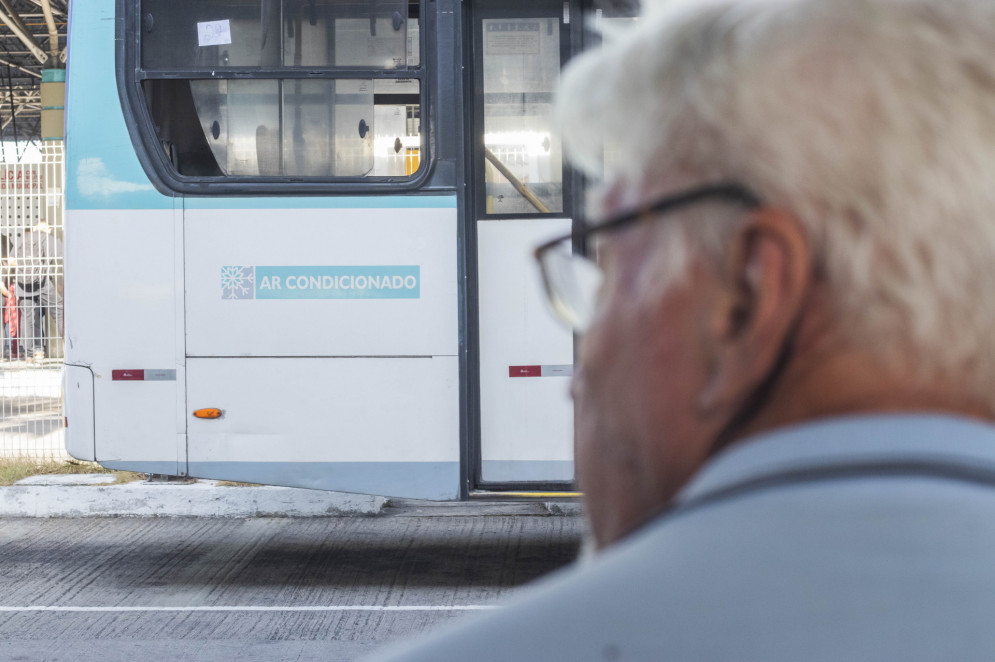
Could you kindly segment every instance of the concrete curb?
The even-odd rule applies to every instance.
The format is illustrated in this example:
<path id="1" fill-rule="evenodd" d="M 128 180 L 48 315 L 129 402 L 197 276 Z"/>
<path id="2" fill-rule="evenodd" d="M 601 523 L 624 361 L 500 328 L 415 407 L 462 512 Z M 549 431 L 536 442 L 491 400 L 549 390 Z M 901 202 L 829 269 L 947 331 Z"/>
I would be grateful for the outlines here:
<path id="1" fill-rule="evenodd" d="M 0 517 L 27 517 L 60 518 L 126 516 L 148 517 L 228 517 L 232 518 L 275 517 L 369 516 L 381 513 L 388 500 L 382 497 L 269 486 L 237 487 L 219 487 L 211 481 L 199 481 L 190 485 L 156 484 L 144 482 L 109 485 L 22 485 L 0 488 Z"/>
<path id="2" fill-rule="evenodd" d="M 9 487 L 0 487 L 0 518 L 167 517 L 249 518 L 262 517 L 344 517 L 367 516 L 419 517 L 476 516 L 579 516 L 583 510 L 577 500 L 476 500 L 464 502 L 433 502 L 273 486 L 219 486 L 216 481 L 200 480 L 191 484 L 157 483 L 142 481 L 120 484 L 103 484 L 114 477 L 106 474 L 84 475 L 77 476 L 34 476 Z"/>

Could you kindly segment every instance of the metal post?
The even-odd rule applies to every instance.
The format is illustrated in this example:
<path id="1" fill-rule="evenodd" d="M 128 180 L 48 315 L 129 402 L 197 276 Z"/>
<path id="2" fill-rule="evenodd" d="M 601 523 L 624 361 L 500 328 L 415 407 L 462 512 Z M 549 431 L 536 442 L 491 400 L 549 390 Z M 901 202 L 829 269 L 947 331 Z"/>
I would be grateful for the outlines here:
<path id="1" fill-rule="evenodd" d="M 12 115 L 11 117 L 13 124 L 15 144 L 15 152 L 18 156 L 18 160 L 20 160 L 17 133 L 16 115 L 17 111 L 14 98 L 12 79 L 11 68 L 8 64 L 7 69 L 8 89 Z"/>
<path id="2" fill-rule="evenodd" d="M 50 62 L 54 63 L 58 57 L 59 53 L 59 45 L 58 32 L 56 28 L 52 11 L 50 0 L 41 0 L 41 4 L 44 14 L 48 29 L 49 39 L 49 44 Z"/>

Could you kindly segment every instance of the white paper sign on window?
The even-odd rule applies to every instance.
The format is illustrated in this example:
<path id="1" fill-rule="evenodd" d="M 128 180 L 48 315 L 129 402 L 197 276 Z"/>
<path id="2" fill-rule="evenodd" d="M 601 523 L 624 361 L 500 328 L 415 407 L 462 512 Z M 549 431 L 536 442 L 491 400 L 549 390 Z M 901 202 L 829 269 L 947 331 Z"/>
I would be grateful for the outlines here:
<path id="1" fill-rule="evenodd" d="M 198 35 L 198 42 L 200 47 L 232 44 L 230 20 L 226 19 L 225 20 L 202 22 L 197 23 Z"/>
<path id="2" fill-rule="evenodd" d="M 487 23 L 485 37 L 485 52 L 489 55 L 538 55 L 540 51 L 540 34 L 541 30 L 539 22 L 504 22 L 495 21 Z"/>

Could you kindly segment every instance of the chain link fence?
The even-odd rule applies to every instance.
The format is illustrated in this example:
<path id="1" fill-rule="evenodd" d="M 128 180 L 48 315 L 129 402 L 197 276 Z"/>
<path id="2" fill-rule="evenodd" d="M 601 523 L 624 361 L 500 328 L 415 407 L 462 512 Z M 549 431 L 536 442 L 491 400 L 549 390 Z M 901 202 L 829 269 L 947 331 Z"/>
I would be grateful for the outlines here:
<path id="1" fill-rule="evenodd" d="M 0 164 L 0 290 L 3 305 L 0 344 L 0 458 L 23 458 L 41 460 L 68 460 L 65 450 L 61 387 L 62 379 L 63 335 L 62 303 L 64 254 L 62 240 L 63 233 L 64 147 L 62 141 L 44 141 L 39 149 L 24 148 L 16 160 L 11 150 L 2 150 L 5 158 Z"/>

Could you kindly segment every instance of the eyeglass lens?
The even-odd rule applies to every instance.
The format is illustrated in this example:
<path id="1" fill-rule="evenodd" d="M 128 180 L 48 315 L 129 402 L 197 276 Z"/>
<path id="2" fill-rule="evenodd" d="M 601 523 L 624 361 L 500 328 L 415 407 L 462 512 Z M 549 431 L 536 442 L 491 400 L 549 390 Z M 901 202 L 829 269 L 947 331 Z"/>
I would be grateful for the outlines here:
<path id="1" fill-rule="evenodd" d="M 543 272 L 550 301 L 554 311 L 561 319 L 576 331 L 582 332 L 588 328 L 594 315 L 598 292 L 604 277 L 598 265 L 586 257 L 571 252 L 569 241 L 564 244 L 546 252 L 543 258 Z"/>

